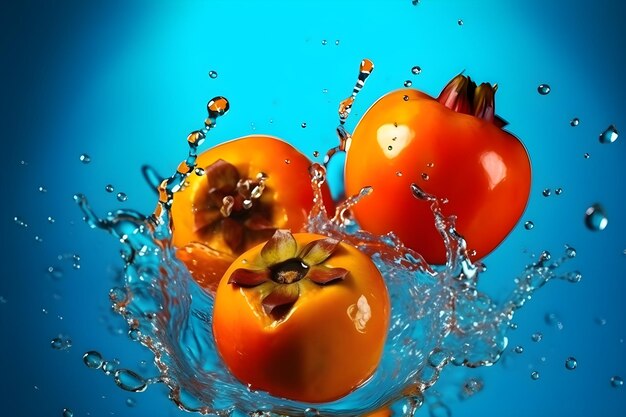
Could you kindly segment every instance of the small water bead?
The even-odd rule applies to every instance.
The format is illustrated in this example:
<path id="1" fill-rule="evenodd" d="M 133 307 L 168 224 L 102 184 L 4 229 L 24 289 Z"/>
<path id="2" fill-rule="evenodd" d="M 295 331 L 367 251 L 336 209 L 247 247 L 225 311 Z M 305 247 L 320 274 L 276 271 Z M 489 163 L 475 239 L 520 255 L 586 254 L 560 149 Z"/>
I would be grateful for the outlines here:
<path id="1" fill-rule="evenodd" d="M 573 271 L 565 275 L 567 281 L 571 283 L 579 283 L 582 279 L 582 273 L 578 271 Z"/>
<path id="2" fill-rule="evenodd" d="M 411 87 L 412 85 L 412 81 L 408 80 L 405 80 L 403 85 L 405 86 L 403 87 Z"/>
<path id="3" fill-rule="evenodd" d="M 74 415 L 74 414 L 72 410 L 68 408 L 64 408 L 62 413 L 62 417 L 73 417 Z"/>
<path id="4" fill-rule="evenodd" d="M 50 266 L 47 268 L 47 272 L 50 277 L 57 280 L 63 278 L 63 271 L 60 267 Z"/>
<path id="5" fill-rule="evenodd" d="M 121 388 L 127 391 L 136 392 L 143 392 L 147 387 L 147 381 L 139 375 L 133 371 L 127 369 L 123 369 L 115 372 L 114 379 L 115 383 Z"/>
<path id="6" fill-rule="evenodd" d="M 102 366 L 104 362 L 103 358 L 99 352 L 95 351 L 87 351 L 83 356 L 83 361 L 87 367 L 88 367 L 92 369 L 100 369 Z"/>
<path id="7" fill-rule="evenodd" d="M 126 405 L 129 407 L 135 407 L 136 403 L 136 401 L 132 398 L 127 398 L 126 401 Z"/>
<path id="8" fill-rule="evenodd" d="M 110 361 L 105 361 L 102 366 L 102 370 L 106 375 L 110 375 L 117 370 L 117 369 L 120 364 L 120 363 L 118 359 L 114 359 Z"/>
<path id="9" fill-rule="evenodd" d="M 91 159 L 89 155 L 85 153 L 84 153 L 80 155 L 79 160 L 84 164 L 89 164 L 91 161 Z"/>
<path id="10" fill-rule="evenodd" d="M 408 95 L 404 95 L 403 98 L 404 101 L 408 101 L 409 100 L 409 96 Z"/>
<path id="11" fill-rule="evenodd" d="M 337 47 L 340 43 L 340 40 L 335 40 L 335 44 Z"/>
<path id="12" fill-rule="evenodd" d="M 607 144 L 615 142 L 618 138 L 619 134 L 615 126 L 616 125 L 610 125 L 605 131 L 600 134 L 599 139 L 600 143 L 605 144 Z"/>
<path id="13" fill-rule="evenodd" d="M 545 197 L 549 197 L 551 194 L 551 190 L 549 188 L 545 188 L 542 192 L 542 195 Z"/>
<path id="14" fill-rule="evenodd" d="M 390 151 L 394 150 L 393 149 L 393 146 L 391 145 L 390 145 L 386 148 Z"/>
<path id="15" fill-rule="evenodd" d="M 524 224 L 525 229 L 528 230 L 532 230 L 534 227 L 534 223 L 531 221 L 526 221 Z"/>
<path id="16" fill-rule="evenodd" d="M 48 222 L 52 224 L 53 223 L 55 223 L 55 219 L 53 217 L 49 216 L 48 215 L 47 220 Z"/>
<path id="17" fill-rule="evenodd" d="M 306 122 L 302 122 L 301 124 L 301 128 L 305 128 L 307 127 L 307 123 Z"/>
<path id="18" fill-rule="evenodd" d="M 540 377 L 540 375 L 538 371 L 534 371 L 530 373 L 532 374 L 530 375 L 532 380 L 538 380 Z"/>
<path id="19" fill-rule="evenodd" d="M 523 353 L 524 349 L 523 346 L 519 345 L 515 347 L 514 350 L 515 353 L 519 354 Z"/>
<path id="20" fill-rule="evenodd" d="M 128 200 L 128 196 L 123 192 L 118 192 L 116 197 L 118 201 L 122 202 L 126 202 Z"/>
<path id="21" fill-rule="evenodd" d="M 566 256 L 569 258 L 575 258 L 577 254 L 576 249 L 568 245 L 566 245 Z"/>
<path id="22" fill-rule="evenodd" d="M 421 177 L 424 181 L 428 181 L 430 178 L 428 174 L 427 173 L 423 173 L 422 172 Z"/>
<path id="23" fill-rule="evenodd" d="M 601 231 L 605 229 L 608 224 L 608 218 L 604 209 L 601 205 L 596 203 L 591 206 L 586 210 L 584 219 L 586 227 L 590 230 L 595 231 Z"/>
<path id="24" fill-rule="evenodd" d="M 411 70 L 412 74 L 417 75 L 419 75 L 422 71 L 422 70 L 420 66 L 413 66 Z"/>
<path id="25" fill-rule="evenodd" d="M 555 327 L 559 330 L 563 330 L 563 324 L 559 316 L 555 313 L 547 313 L 544 317 L 544 322 L 548 325 L 554 327 Z"/>
<path id="26" fill-rule="evenodd" d="M 114 186 L 111 184 L 107 184 L 105 187 L 105 191 L 109 193 L 115 192 L 114 191 Z"/>
<path id="27" fill-rule="evenodd" d="M 72 347 L 72 340 L 67 337 L 63 336 L 59 336 L 54 338 L 53 338 L 50 343 L 52 349 L 59 350 L 66 350 Z"/>
<path id="28" fill-rule="evenodd" d="M 622 377 L 615 375 L 617 376 L 612 376 L 610 379 L 611 386 L 615 388 L 621 388 L 624 384 Z"/>
<path id="29" fill-rule="evenodd" d="M 589 159 L 590 158 L 590 154 L 588 153 L 584 153 L 583 157 L 586 159 Z"/>
<path id="30" fill-rule="evenodd" d="M 327 43 L 328 43 L 326 39 L 323 39 L 321 42 L 322 45 L 327 45 Z"/>
<path id="31" fill-rule="evenodd" d="M 557 195 L 561 195 L 563 191 L 562 188 L 558 187 L 560 188 L 556 188 L 555 190 L 555 194 Z"/>
<path id="32" fill-rule="evenodd" d="M 218 73 L 216 71 L 212 70 L 208 72 L 208 74 L 211 79 L 216 79 L 218 77 Z"/>
<path id="33" fill-rule="evenodd" d="M 576 358 L 572 357 L 568 357 L 565 362 L 565 368 L 568 370 L 573 370 L 577 368 L 577 362 Z"/>
<path id="34" fill-rule="evenodd" d="M 290 159 L 285 159 L 284 162 L 285 164 L 289 165 L 291 163 Z"/>
<path id="35" fill-rule="evenodd" d="M 37 235 L 36 234 L 34 238 L 36 240 L 34 241 L 41 242 L 39 243 L 43 242 L 43 238 L 41 236 Z"/>
<path id="36" fill-rule="evenodd" d="M 397 171 L 396 174 L 396 176 L 401 177 L 403 175 L 401 171 Z"/>
<path id="37" fill-rule="evenodd" d="M 464 383 L 463 388 L 463 394 L 466 398 L 467 397 L 471 396 L 479 392 L 483 389 L 484 385 L 484 383 L 481 379 L 477 378 L 470 378 Z"/>
<path id="38" fill-rule="evenodd" d="M 542 333 L 538 332 L 532 334 L 531 339 L 534 342 L 539 342 L 541 341 L 543 337 Z"/>
<path id="39" fill-rule="evenodd" d="M 316 150 L 316 151 L 313 152 L 313 157 L 317 158 L 318 156 L 319 158 L 320 152 Z"/>
<path id="40" fill-rule="evenodd" d="M 551 87 L 547 84 L 540 84 L 537 89 L 540 95 L 546 95 L 550 93 L 551 91 Z"/>
<path id="41" fill-rule="evenodd" d="M 574 118 L 570 121 L 570 125 L 573 127 L 574 127 L 578 126 L 580 122 L 579 118 L 576 117 Z"/>
<path id="42" fill-rule="evenodd" d="M 47 191 L 47 189 L 43 186 L 39 186 L 38 189 L 39 192 L 42 193 L 46 193 Z"/>
<path id="43" fill-rule="evenodd" d="M 13 219 L 15 224 L 16 224 L 19 226 L 26 228 L 28 227 L 28 224 L 20 218 L 16 216 Z"/>
<path id="44" fill-rule="evenodd" d="M 463 26 L 464 22 L 462 19 L 458 19 L 457 22 L 458 26 Z"/>
<path id="45" fill-rule="evenodd" d="M 205 174 L 205 169 L 200 167 L 196 167 L 194 171 L 194 173 L 198 176 L 204 176 Z"/>

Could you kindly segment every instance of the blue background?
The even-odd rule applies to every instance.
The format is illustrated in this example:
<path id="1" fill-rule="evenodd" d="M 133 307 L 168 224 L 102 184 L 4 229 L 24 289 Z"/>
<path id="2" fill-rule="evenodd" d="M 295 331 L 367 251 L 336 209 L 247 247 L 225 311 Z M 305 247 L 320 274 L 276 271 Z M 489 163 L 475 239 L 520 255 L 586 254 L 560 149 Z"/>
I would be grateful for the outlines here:
<path id="1" fill-rule="evenodd" d="M 497 112 L 510 122 L 509 130 L 522 138 L 532 158 L 534 177 L 530 201 L 520 225 L 486 261 L 489 269 L 482 278 L 482 289 L 500 300 L 513 288 L 513 280 L 534 255 L 545 249 L 560 255 L 566 242 L 576 248 L 579 256 L 564 269 L 578 269 L 584 274 L 581 283 L 550 282 L 517 316 L 518 329 L 510 332 L 510 346 L 524 345 L 524 354 L 509 353 L 494 367 L 471 371 L 448 367 L 418 415 L 443 415 L 437 401 L 445 402 L 454 416 L 626 416 L 626 387 L 611 388 L 611 375 L 626 377 L 626 261 L 625 138 L 601 146 L 597 136 L 611 123 L 626 131 L 624 64 L 626 60 L 626 6 L 610 0 L 557 2 L 480 0 L 476 1 L 424 0 L 414 7 L 410 0 L 368 1 L 320 1 L 91 2 L 51 1 L 2 2 L 0 16 L 2 152 L 0 156 L 4 173 L 1 212 L 3 273 L 0 282 L 0 392 L 4 416 L 60 415 L 66 406 L 77 416 L 182 416 L 167 399 L 164 388 L 154 384 L 142 395 L 120 391 L 109 377 L 82 365 L 82 353 L 94 349 L 147 376 L 154 376 L 148 353 L 124 334 L 121 320 L 110 313 L 107 293 L 121 264 L 118 243 L 104 233 L 87 229 L 71 195 L 84 192 L 100 214 L 120 206 L 150 212 L 155 201 L 139 170 L 147 162 L 168 175 L 186 154 L 186 134 L 202 126 L 207 100 L 218 94 L 230 98 L 231 109 L 208 139 L 214 143 L 252 133 L 269 133 L 292 142 L 308 155 L 336 145 L 337 104 L 351 92 L 361 58 L 371 58 L 377 67 L 354 105 L 350 128 L 377 97 L 411 79 L 414 87 L 435 95 L 452 76 L 463 70 L 477 80 L 499 83 Z M 610 216 L 608 227 L 600 233 L 585 229 L 583 218 L 586 208 L 599 201 Z M 485 388 L 467 401 L 457 399 L 461 384 L 469 376 L 482 378 Z M 62 352 L 50 348 L 50 340 L 60 333 L 72 339 L 73 347 Z M 124 204 L 103 189 L 109 183 L 130 196 Z M 561 318 L 562 331 L 545 323 L 544 316 L 553 312 Z M 568 355 L 578 358 L 578 369 L 569 372 L 563 365 Z M 562 196 L 542 197 L 542 189 L 563 187 Z M 549 83 L 553 91 L 545 97 L 536 93 L 539 83 Z M 79 254 L 81 269 L 74 269 L 64 254 Z M 50 278 L 48 267 L 63 269 L 62 278 Z M 543 341 L 531 342 L 531 333 L 543 332 Z M 91 164 L 78 161 L 82 152 L 91 155 Z M 573 116 L 582 120 L 577 128 L 568 125 Z M 535 222 L 534 230 L 523 229 L 526 219 Z M 421 75 L 410 74 L 414 64 L 422 67 Z M 534 369 L 542 376 L 535 382 L 529 376 Z M 219 72 L 216 80 L 208 77 L 210 69 Z M 16 216 L 29 226 L 16 224 Z"/>

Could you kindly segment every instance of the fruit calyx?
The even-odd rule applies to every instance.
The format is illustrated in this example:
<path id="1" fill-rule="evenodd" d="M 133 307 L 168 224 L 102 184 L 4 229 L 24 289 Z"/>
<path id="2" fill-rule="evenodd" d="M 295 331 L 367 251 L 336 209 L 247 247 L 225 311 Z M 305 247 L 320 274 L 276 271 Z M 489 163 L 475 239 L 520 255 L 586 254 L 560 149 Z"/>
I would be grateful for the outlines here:
<path id="1" fill-rule="evenodd" d="M 439 103 L 456 112 L 471 115 L 491 123 L 501 128 L 508 123 L 495 114 L 495 94 L 497 90 L 497 84 L 481 83 L 478 87 L 470 77 L 461 73 L 453 78 L 444 88 L 437 99 Z"/>
<path id="2" fill-rule="evenodd" d="M 196 231 L 204 230 L 210 233 L 217 228 L 221 228 L 225 242 L 233 253 L 239 252 L 244 242 L 249 238 L 254 238 L 259 234 L 275 231 L 270 219 L 270 210 L 260 200 L 266 186 L 267 175 L 260 173 L 254 179 L 242 178 L 235 166 L 223 160 L 219 159 L 212 164 L 204 168 L 204 174 L 206 178 L 207 190 L 196 202 L 194 211 Z"/>
<path id="3" fill-rule="evenodd" d="M 296 240 L 288 230 L 276 230 L 273 236 L 263 247 L 255 269 L 240 268 L 235 270 L 228 279 L 228 284 L 251 288 L 263 284 L 268 284 L 271 288 L 270 292 L 260 301 L 266 314 L 276 320 L 284 319 L 300 296 L 300 281 L 307 279 L 318 285 L 325 285 L 337 281 L 345 279 L 349 271 L 343 268 L 334 268 L 328 267 L 323 264 L 336 250 L 340 242 L 335 239 L 329 237 L 312 241 L 299 250 Z"/>

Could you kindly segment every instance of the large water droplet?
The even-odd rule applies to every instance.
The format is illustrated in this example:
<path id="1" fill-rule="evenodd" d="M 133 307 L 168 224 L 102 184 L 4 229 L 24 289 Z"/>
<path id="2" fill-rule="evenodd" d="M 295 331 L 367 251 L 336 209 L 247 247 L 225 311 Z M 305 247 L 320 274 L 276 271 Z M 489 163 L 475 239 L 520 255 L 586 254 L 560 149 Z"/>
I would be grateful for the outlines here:
<path id="1" fill-rule="evenodd" d="M 83 361 L 87 367 L 94 369 L 98 369 L 102 367 L 104 361 L 100 353 L 96 351 L 87 351 L 83 356 Z"/>
<path id="2" fill-rule="evenodd" d="M 147 381 L 133 371 L 127 369 L 123 369 L 115 372 L 114 379 L 115 383 L 121 388 L 128 391 L 137 392 L 143 392 L 147 387 Z"/>
<path id="3" fill-rule="evenodd" d="M 546 95 L 550 93 L 551 91 L 551 87 L 547 84 L 540 84 L 537 89 L 538 93 L 542 95 Z"/>
<path id="4" fill-rule="evenodd" d="M 624 384 L 624 383 L 623 379 L 619 376 L 615 375 L 617 376 L 612 376 L 610 380 L 611 386 L 615 388 L 619 388 L 623 386 Z"/>
<path id="5" fill-rule="evenodd" d="M 618 138 L 619 134 L 615 126 L 614 125 L 610 125 L 605 131 L 600 134 L 599 139 L 600 143 L 606 144 L 615 142 Z"/>
<path id="6" fill-rule="evenodd" d="M 577 368 L 577 362 L 576 358 L 572 357 L 568 357 L 565 362 L 565 368 L 569 370 L 573 370 Z"/>
<path id="7" fill-rule="evenodd" d="M 608 224 L 608 218 L 604 209 L 601 205 L 596 203 L 591 206 L 586 210 L 585 215 L 585 224 L 587 228 L 593 231 L 601 231 L 605 229 Z"/>

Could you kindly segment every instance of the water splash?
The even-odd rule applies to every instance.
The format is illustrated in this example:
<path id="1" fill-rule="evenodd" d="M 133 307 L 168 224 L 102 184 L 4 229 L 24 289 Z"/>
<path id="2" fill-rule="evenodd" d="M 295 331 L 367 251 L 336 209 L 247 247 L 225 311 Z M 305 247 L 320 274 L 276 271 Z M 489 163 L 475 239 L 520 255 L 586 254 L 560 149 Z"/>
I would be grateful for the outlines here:
<path id="1" fill-rule="evenodd" d="M 434 222 L 447 249 L 446 265 L 432 267 L 417 253 L 407 248 L 392 234 L 380 236 L 359 230 L 351 215 L 351 208 L 371 192 L 372 188 L 364 188 L 359 195 L 347 198 L 331 215 L 325 211 L 320 188 L 326 179 L 324 165 L 314 163 L 310 168 L 311 182 L 315 197 L 306 230 L 343 240 L 370 256 L 385 277 L 392 303 L 390 326 L 382 360 L 373 376 L 360 387 L 340 400 L 314 405 L 274 397 L 264 392 L 251 390 L 231 375 L 221 361 L 213 340 L 211 317 L 214 302 L 213 295 L 202 290 L 176 256 L 171 243 L 170 209 L 174 193 L 183 187 L 188 176 L 195 172 L 198 148 L 221 116 L 229 110 L 228 100 L 218 96 L 207 104 L 209 116 L 203 129 L 192 132 L 187 138 L 189 154 L 171 177 L 164 179 L 155 174 L 146 175 L 158 192 L 158 202 L 153 213 L 148 216 L 132 210 L 119 210 L 101 218 L 91 209 L 85 196 L 77 193 L 75 200 L 83 212 L 88 226 L 106 230 L 123 244 L 124 286 L 113 288 L 109 294 L 114 310 L 125 318 L 131 337 L 152 351 L 159 376 L 146 379 L 130 369 L 107 368 L 102 355 L 94 351 L 85 353 L 83 360 L 88 367 L 102 370 L 111 375 L 120 388 L 131 391 L 143 391 L 152 383 L 163 383 L 169 388 L 171 400 L 179 407 L 188 411 L 221 416 L 355 416 L 386 405 L 405 416 L 411 416 L 424 404 L 424 393 L 436 383 L 443 368 L 450 365 L 474 368 L 495 364 L 507 347 L 506 331 L 511 327 L 514 313 L 532 298 L 535 291 L 555 278 L 573 282 L 571 274 L 559 275 L 558 270 L 563 262 L 572 258 L 571 252 L 555 260 L 545 251 L 535 263 L 529 264 L 515 281 L 515 288 L 503 302 L 499 303 L 477 290 L 482 264 L 471 262 L 465 241 L 455 228 L 455 218 L 443 216 L 439 207 L 440 201 L 414 184 L 408 192 L 431 207 Z M 364 60 L 352 95 L 340 105 L 340 129 L 348 116 L 353 101 L 372 69 L 371 61 Z"/>

